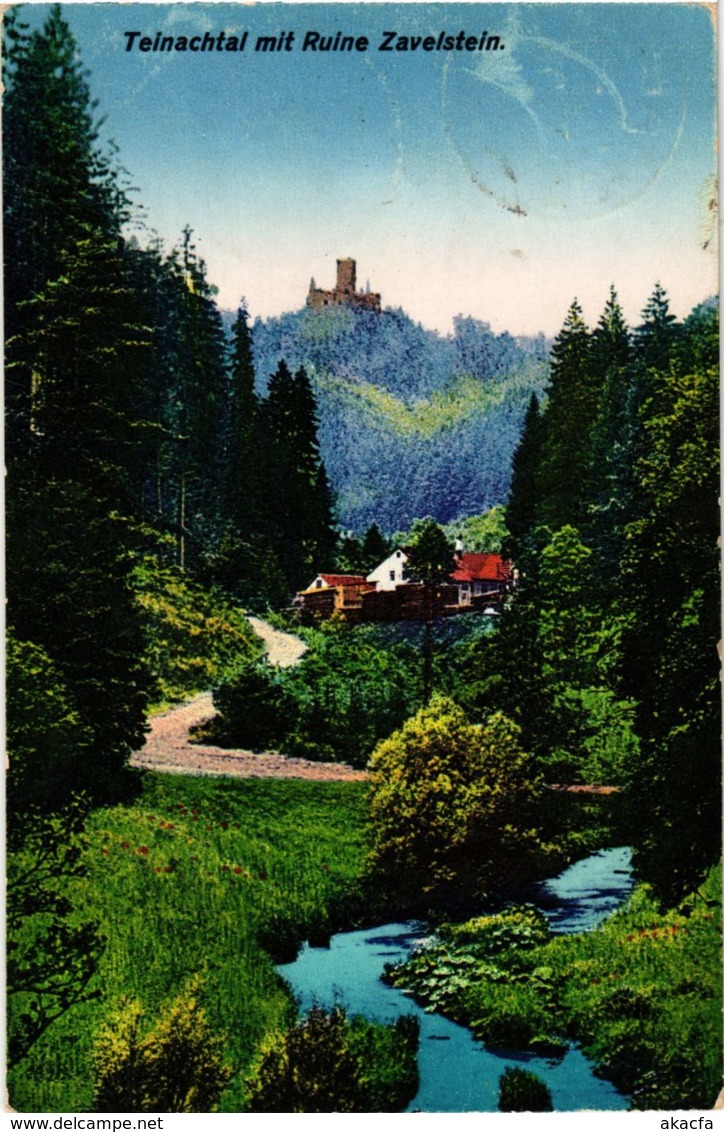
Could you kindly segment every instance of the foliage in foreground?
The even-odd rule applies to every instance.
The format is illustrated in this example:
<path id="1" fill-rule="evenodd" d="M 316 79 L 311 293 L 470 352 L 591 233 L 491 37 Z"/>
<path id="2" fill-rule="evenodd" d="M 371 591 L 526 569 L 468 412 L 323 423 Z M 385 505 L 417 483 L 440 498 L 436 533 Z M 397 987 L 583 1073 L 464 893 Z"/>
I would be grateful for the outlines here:
<path id="1" fill-rule="evenodd" d="M 90 1111 L 93 1103 L 92 1056 L 95 1041 L 124 995 L 138 1002 L 148 1019 L 156 1019 L 185 982 L 198 974 L 204 985 L 204 1004 L 210 1032 L 227 1037 L 226 1059 L 237 1074 L 218 1102 L 221 1111 L 239 1111 L 244 1102 L 243 1079 L 265 1036 L 294 1024 L 294 1006 L 272 963 L 290 959 L 302 938 L 325 939 L 333 931 L 357 924 L 367 907 L 360 880 L 365 855 L 366 787 L 363 783 L 305 782 L 293 780 L 221 780 L 145 775 L 143 796 L 138 803 L 95 812 L 89 820 L 83 863 L 87 874 L 65 882 L 79 921 L 92 915 L 106 944 L 88 989 L 102 997 L 74 1006 L 39 1038 L 25 1059 L 12 1066 L 8 1075 L 12 1105 L 22 1111 Z M 30 916 L 29 925 L 40 926 L 41 917 Z"/>
<path id="2" fill-rule="evenodd" d="M 629 904 L 592 932 L 546 938 L 538 913 L 518 910 L 441 929 L 439 940 L 387 975 L 391 982 L 412 990 L 416 998 L 443 1011 L 489 1044 L 531 1049 L 539 1053 L 563 1051 L 566 1039 L 581 1042 L 585 1052 L 638 1109 L 711 1108 L 721 1085 L 721 947 L 720 870 L 712 872 L 705 886 L 675 909 L 662 914 L 645 885 L 637 889 Z"/>
<path id="3" fill-rule="evenodd" d="M 506 1067 L 500 1080 L 498 1108 L 500 1112 L 544 1112 L 553 1111 L 551 1094 L 546 1084 L 535 1074 L 529 1071 L 515 1067 Z"/>
<path id="4" fill-rule="evenodd" d="M 419 1039 L 419 1022 L 413 1017 L 402 1017 L 387 1027 L 358 1017 L 349 1019 L 341 1007 L 326 1010 L 316 1006 L 289 1031 L 272 1039 L 265 1047 L 248 1083 L 247 1111 L 263 1113 L 402 1112 L 418 1090 L 418 1077 L 416 1056 Z"/>
<path id="5" fill-rule="evenodd" d="M 454 701 L 437 696 L 429 707 L 423 709 L 376 749 L 370 764 L 372 786 L 370 804 L 373 843 L 369 865 L 404 902 L 448 900 L 456 895 L 481 896 L 521 881 L 535 873 L 554 850 L 542 840 L 536 828 L 540 798 L 540 786 L 531 770 L 530 761 L 519 744 L 519 729 L 498 712 L 481 725 L 472 725 Z"/>
<path id="6" fill-rule="evenodd" d="M 200 998 L 201 985 L 198 977 L 193 977 L 186 988 L 165 1010 L 158 1025 L 149 1033 L 143 1034 L 143 1011 L 137 1000 L 123 999 L 99 1035 L 94 1052 L 95 1085 L 94 1112 L 113 1112 L 205 1113 L 214 1110 L 221 1093 L 230 1080 L 231 1070 L 223 1064 L 223 1041 L 211 1033 Z"/>
<path id="7" fill-rule="evenodd" d="M 73 795 L 73 783 L 84 780 L 92 755 L 92 729 L 84 725 L 58 667 L 43 649 L 27 641 L 19 641 L 9 631 L 6 650 L 8 770 L 6 776 L 7 804 L 6 928 L 7 932 L 6 990 L 8 1002 L 7 1045 L 10 1062 L 18 1062 L 66 1009 L 89 998 L 88 984 L 96 964 L 101 944 L 91 915 L 84 920 L 76 915 L 66 888 L 71 880 L 82 875 L 83 828 L 88 799 Z"/>
<path id="8" fill-rule="evenodd" d="M 11 823 L 7 857 L 6 902 L 7 959 L 6 964 L 7 1026 L 7 1051 L 10 1064 L 22 1061 L 50 1027 L 72 1007 L 98 997 L 89 985 L 103 947 L 91 908 L 84 917 L 78 915 L 68 895 L 69 885 L 84 874 L 83 860 L 85 807 L 77 802 L 68 804 L 55 812 L 26 814 L 27 823 L 21 845 L 14 844 L 16 819 Z"/>

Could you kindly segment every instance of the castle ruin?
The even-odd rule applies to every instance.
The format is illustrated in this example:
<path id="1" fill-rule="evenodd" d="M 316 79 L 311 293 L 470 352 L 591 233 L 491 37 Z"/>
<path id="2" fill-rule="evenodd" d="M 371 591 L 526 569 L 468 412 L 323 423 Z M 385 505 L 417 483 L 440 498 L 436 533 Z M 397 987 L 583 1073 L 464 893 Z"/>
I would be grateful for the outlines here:
<path id="1" fill-rule="evenodd" d="M 329 291 L 316 288 L 315 279 L 311 279 L 309 291 L 306 301 L 306 306 L 316 309 L 339 305 L 347 305 L 364 308 L 379 313 L 381 309 L 381 294 L 370 292 L 369 287 L 364 291 L 356 291 L 356 261 L 352 259 L 337 260 L 337 282 L 335 288 Z"/>

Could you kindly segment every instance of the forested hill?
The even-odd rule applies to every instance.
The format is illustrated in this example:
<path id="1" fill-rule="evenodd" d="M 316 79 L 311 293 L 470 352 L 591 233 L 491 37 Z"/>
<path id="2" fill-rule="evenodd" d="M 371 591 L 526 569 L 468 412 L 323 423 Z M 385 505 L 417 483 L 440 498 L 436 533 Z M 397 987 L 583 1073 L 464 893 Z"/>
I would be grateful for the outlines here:
<path id="1" fill-rule="evenodd" d="M 487 323 L 458 315 L 452 336 L 442 336 L 415 323 L 399 308 L 377 313 L 345 305 L 325 310 L 305 309 L 253 324 L 253 344 L 256 379 L 261 393 L 282 356 L 293 371 L 303 365 L 310 375 L 318 405 L 321 454 L 335 494 L 340 524 L 360 532 L 374 522 L 389 532 L 408 527 L 415 517 L 428 514 L 445 523 L 506 501 L 511 461 L 531 391 L 541 392 L 548 374 L 548 344 L 543 337 L 516 340 L 507 333 L 495 336 Z"/>

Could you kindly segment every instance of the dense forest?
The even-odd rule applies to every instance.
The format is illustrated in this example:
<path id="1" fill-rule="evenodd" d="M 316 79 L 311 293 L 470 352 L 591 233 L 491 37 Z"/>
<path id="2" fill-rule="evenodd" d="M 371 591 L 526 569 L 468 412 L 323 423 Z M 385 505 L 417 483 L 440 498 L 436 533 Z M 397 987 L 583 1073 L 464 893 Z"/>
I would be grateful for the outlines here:
<path id="1" fill-rule="evenodd" d="M 657 284 L 636 328 L 627 327 L 613 288 L 596 327 L 588 327 L 575 300 L 554 343 L 516 340 L 462 316 L 448 339 L 421 329 L 399 311 L 303 311 L 251 325 L 245 300 L 231 320 L 222 315 L 188 228 L 171 251 L 141 236 L 123 168 L 100 141 L 90 87 L 60 7 L 32 33 L 14 8 L 4 20 L 4 184 L 7 486 L 8 1038 L 12 1103 L 22 1111 L 402 1111 L 415 1094 L 417 1029 L 408 1018 L 386 1027 L 317 1007 L 302 1019 L 272 963 L 291 958 L 303 939 L 325 942 L 335 930 L 413 912 L 439 920 L 487 911 L 462 925 L 443 925 L 426 967 L 393 973 L 423 1001 L 434 991 L 448 1012 L 492 1043 L 577 1040 L 641 1107 L 711 1105 L 719 1076 L 717 865 L 721 851 L 718 496 L 718 303 L 712 298 L 679 322 Z M 272 670 L 244 612 L 282 610 L 319 569 L 371 570 L 399 529 L 417 552 L 416 577 L 430 588 L 445 576 L 459 532 L 472 548 L 502 552 L 516 564 L 517 586 L 495 623 L 471 615 L 447 625 L 300 628 L 309 649 L 296 668 Z M 214 687 L 219 740 L 370 769 L 365 782 L 193 778 L 130 770 L 151 710 Z M 614 838 L 632 845 L 640 892 L 604 931 L 553 944 L 535 916 L 503 907 L 518 886 Z M 579 786 L 611 789 L 612 807 L 565 792 Z M 666 958 L 642 964 L 644 946 Z"/>
<path id="2" fill-rule="evenodd" d="M 283 356 L 292 368 L 303 366 L 310 375 L 318 403 L 320 451 L 335 495 L 340 525 L 361 535 L 373 522 L 389 533 L 409 527 L 414 519 L 427 514 L 444 524 L 504 503 L 509 488 L 511 459 L 531 392 L 541 393 L 548 371 L 548 342 L 544 339 L 514 339 L 508 334 L 494 335 L 487 324 L 469 317 L 455 317 L 453 334 L 445 337 L 417 325 L 401 310 L 365 311 L 347 305 L 321 310 L 307 309 L 253 324 L 253 345 L 258 384 L 261 390 Z"/>
<path id="3" fill-rule="evenodd" d="M 507 515 L 507 549 L 518 565 L 522 581 L 500 633 L 481 666 L 480 703 L 499 706 L 520 722 L 528 749 L 537 753 L 550 780 L 617 781 L 626 786 L 637 867 L 665 900 L 677 899 L 697 884 L 720 851 L 721 757 L 720 753 L 718 484 L 719 450 L 718 303 L 706 302 L 680 324 L 671 313 L 665 292 L 657 285 L 634 332 L 627 329 L 613 288 L 596 328 L 588 330 L 574 301 L 554 346 L 545 411 L 532 396 L 514 465 Z"/>

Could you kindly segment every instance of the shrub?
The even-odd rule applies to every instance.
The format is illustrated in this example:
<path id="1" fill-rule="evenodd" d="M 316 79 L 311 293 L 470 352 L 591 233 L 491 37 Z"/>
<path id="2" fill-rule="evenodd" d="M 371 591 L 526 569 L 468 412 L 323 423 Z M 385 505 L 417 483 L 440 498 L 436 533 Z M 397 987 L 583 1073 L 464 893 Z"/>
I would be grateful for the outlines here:
<path id="1" fill-rule="evenodd" d="M 214 704 L 222 718 L 214 724 L 214 737 L 238 746 L 257 751 L 262 751 L 279 745 L 289 725 L 292 715 L 293 705 L 283 683 L 283 674 L 264 661 L 253 664 L 246 664 L 228 681 L 214 692 Z M 221 734 L 217 736 L 217 728 Z"/>
<path id="2" fill-rule="evenodd" d="M 376 749 L 371 762 L 371 816 L 373 831 L 371 869 L 380 871 L 404 898 L 451 896 L 456 890 L 479 896 L 531 874 L 546 852 L 533 829 L 539 785 L 530 775 L 529 760 L 518 743 L 519 728 L 497 712 L 483 725 L 471 725 L 454 701 L 436 696 L 431 703 Z"/>
<path id="3" fill-rule="evenodd" d="M 441 936 L 458 944 L 474 943 L 477 955 L 489 957 L 518 950 L 523 951 L 543 945 L 551 937 L 547 918 L 531 904 L 507 908 L 503 913 L 480 916 L 460 924 L 443 924 L 440 930 Z"/>
<path id="4" fill-rule="evenodd" d="M 349 762 L 357 766 L 365 766 L 377 743 L 402 723 L 412 710 L 413 695 L 409 673 L 394 648 L 386 649 L 372 646 L 364 636 L 343 626 L 332 628 L 321 634 L 299 666 L 289 673 L 287 686 L 295 701 L 295 722 L 285 740 L 283 750 L 313 758 L 315 747 L 326 753 L 323 757 Z"/>
<path id="5" fill-rule="evenodd" d="M 527 984 L 496 982 L 482 982 L 468 990 L 462 1002 L 472 1020 L 472 1026 L 476 1035 L 491 1046 L 521 1049 L 531 1048 L 538 1044 L 537 1039 L 545 1039 L 554 1025 L 554 1021 L 537 989 Z"/>
<path id="6" fill-rule="evenodd" d="M 419 1087 L 419 1075 L 417 1057 L 419 1042 L 419 1020 L 412 1016 L 401 1016 L 391 1026 L 373 1025 L 362 1019 L 353 1019 L 349 1041 L 365 1067 L 364 1085 L 367 1096 L 367 1111 L 374 1112 L 402 1111 L 414 1097 Z"/>
<path id="7" fill-rule="evenodd" d="M 124 1112 L 128 1111 L 180 1113 L 211 1112 L 230 1079 L 230 1070 L 222 1064 L 222 1041 L 211 1033 L 200 998 L 200 980 L 195 976 L 179 997 L 168 1006 L 156 1028 L 144 1037 L 142 1033 L 143 1012 L 138 1002 L 125 999 L 98 1037 L 95 1053 L 95 1112 Z"/>
<path id="8" fill-rule="evenodd" d="M 25 816 L 32 811 L 38 821 L 39 814 L 60 809 L 69 802 L 73 789 L 83 789 L 88 763 L 92 762 L 92 733 L 82 722 L 72 697 L 62 680 L 58 667 L 42 648 L 30 642 L 16 640 L 12 632 L 8 632 L 6 644 L 7 718 L 8 773 L 7 778 L 9 832 L 13 843 Z"/>
<path id="9" fill-rule="evenodd" d="M 415 1019 L 400 1019 L 392 1026 L 380 1026 L 359 1018 L 349 1020 L 344 1010 L 338 1006 L 328 1011 L 315 1005 L 288 1033 L 275 1036 L 267 1046 L 248 1082 L 246 1111 L 261 1113 L 308 1113 L 402 1111 L 414 1095 L 418 1084 L 416 1057 L 420 1028 Z"/>
<path id="10" fill-rule="evenodd" d="M 502 1112 L 551 1112 L 553 1108 L 550 1091 L 544 1082 L 535 1074 L 527 1070 L 507 1067 L 500 1080 L 499 1091 L 498 1110 Z"/>
<path id="11" fill-rule="evenodd" d="M 18 1065 L 46 1030 L 73 1006 L 96 998 L 99 991 L 87 989 L 103 948 L 97 923 L 79 912 L 70 896 L 84 870 L 86 804 L 81 798 L 50 814 L 37 810 L 14 815 L 8 829 L 8 847 L 6 877 L 6 979 L 8 1064 Z"/>

